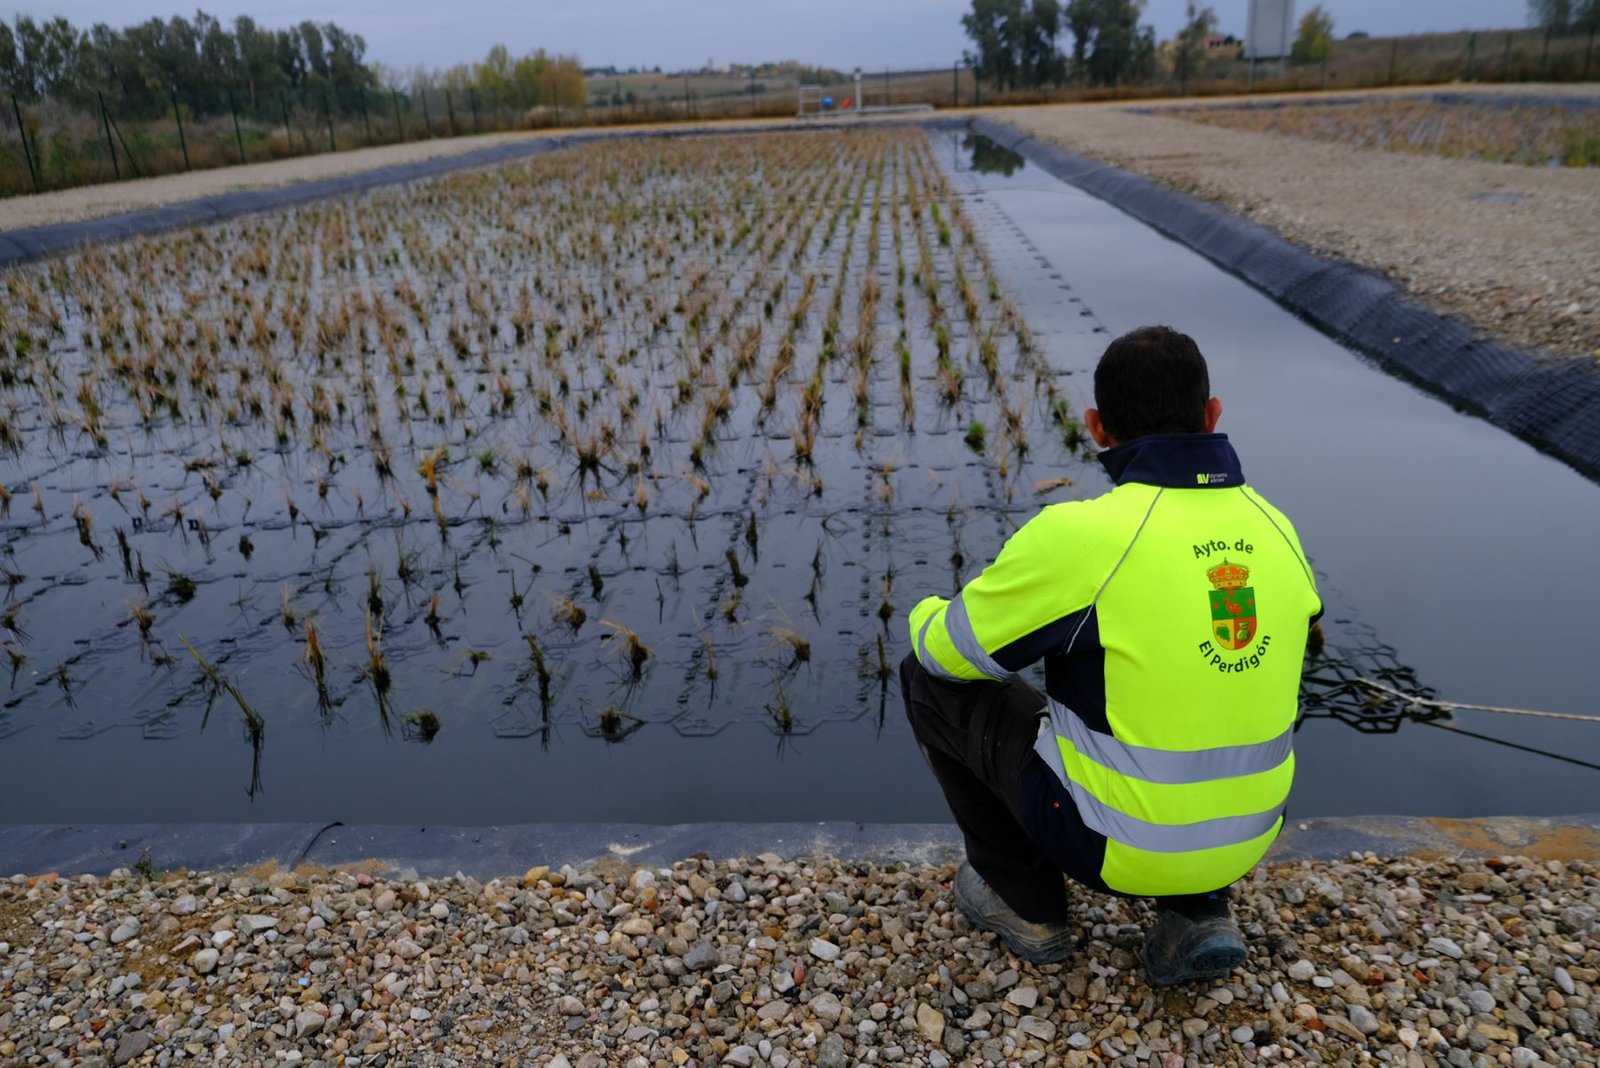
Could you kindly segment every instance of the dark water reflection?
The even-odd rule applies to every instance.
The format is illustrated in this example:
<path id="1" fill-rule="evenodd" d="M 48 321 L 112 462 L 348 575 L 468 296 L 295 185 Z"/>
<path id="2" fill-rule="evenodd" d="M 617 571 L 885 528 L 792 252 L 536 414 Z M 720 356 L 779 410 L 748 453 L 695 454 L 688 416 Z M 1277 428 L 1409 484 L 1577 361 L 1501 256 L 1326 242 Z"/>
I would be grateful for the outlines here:
<path id="1" fill-rule="evenodd" d="M 975 134 L 966 134 L 962 140 L 962 146 L 970 155 L 970 169 L 980 174 L 994 174 L 1008 177 L 1025 169 L 1026 161 L 1022 155 L 999 144 L 986 136 Z"/>

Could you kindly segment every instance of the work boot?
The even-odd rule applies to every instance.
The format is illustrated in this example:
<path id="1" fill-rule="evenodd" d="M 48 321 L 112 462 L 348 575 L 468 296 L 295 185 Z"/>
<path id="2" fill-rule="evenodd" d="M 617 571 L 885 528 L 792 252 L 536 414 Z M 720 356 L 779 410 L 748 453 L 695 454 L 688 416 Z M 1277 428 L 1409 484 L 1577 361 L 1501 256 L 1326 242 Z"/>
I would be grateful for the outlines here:
<path id="1" fill-rule="evenodd" d="M 1072 930 L 1067 924 L 1043 924 L 1027 921 L 1014 911 L 982 878 L 969 863 L 963 861 L 952 883 L 957 906 L 975 928 L 997 933 L 1018 957 L 1036 964 L 1054 963 L 1064 960 L 1071 954 Z"/>
<path id="2" fill-rule="evenodd" d="M 1240 930 L 1232 921 L 1226 895 L 1213 895 L 1200 907 L 1181 912 L 1158 906 L 1156 922 L 1146 934 L 1143 960 L 1152 985 L 1168 986 L 1197 981 L 1223 979 L 1246 960 L 1246 951 Z"/>

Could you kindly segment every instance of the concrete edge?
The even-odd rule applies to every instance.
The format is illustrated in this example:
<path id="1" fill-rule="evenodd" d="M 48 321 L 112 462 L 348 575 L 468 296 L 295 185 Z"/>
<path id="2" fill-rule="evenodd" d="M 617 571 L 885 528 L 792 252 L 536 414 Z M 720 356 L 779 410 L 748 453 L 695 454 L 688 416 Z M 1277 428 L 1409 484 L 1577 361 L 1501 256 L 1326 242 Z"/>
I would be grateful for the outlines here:
<path id="1" fill-rule="evenodd" d="M 981 116 L 969 120 L 972 130 L 1016 152 L 1047 173 L 1106 202 L 1243 279 L 1325 333 L 1342 340 L 1390 372 L 1486 420 L 1567 463 L 1589 478 L 1600 479 L 1600 360 L 1518 350 L 1495 342 L 1464 318 L 1442 315 L 1410 299 L 1397 285 L 1370 268 L 1319 256 L 1285 239 L 1272 230 L 1132 172 L 1039 139 L 1005 122 Z"/>
<path id="2" fill-rule="evenodd" d="M 16 874 L 101 874 L 147 862 L 155 870 L 227 871 L 251 868 L 350 867 L 442 878 L 460 872 L 478 879 L 517 876 L 535 864 L 584 868 L 608 857 L 656 867 L 696 856 L 727 859 L 771 853 L 789 859 L 826 855 L 848 861 L 951 863 L 961 856 L 961 838 L 954 825 L 845 823 L 527 824 L 486 827 L 334 824 L 113 824 L 0 826 L 0 877 Z M 1393 816 L 1337 817 L 1290 821 L 1266 862 L 1331 861 L 1370 851 L 1381 858 L 1446 859 L 1513 855 L 1545 860 L 1600 859 L 1599 814 L 1552 817 L 1505 817 L 1465 820 Z"/>

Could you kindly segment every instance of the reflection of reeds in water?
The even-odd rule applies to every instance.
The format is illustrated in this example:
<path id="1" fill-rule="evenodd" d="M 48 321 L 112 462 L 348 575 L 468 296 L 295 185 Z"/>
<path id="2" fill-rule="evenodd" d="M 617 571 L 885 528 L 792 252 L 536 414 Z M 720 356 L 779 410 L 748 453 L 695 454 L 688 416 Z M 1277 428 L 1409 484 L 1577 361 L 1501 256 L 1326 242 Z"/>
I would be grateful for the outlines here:
<path id="1" fill-rule="evenodd" d="M 217 667 L 206 660 L 186 638 L 179 634 L 179 640 L 192 655 L 211 687 L 211 694 L 201 725 L 202 731 L 209 718 L 212 702 L 218 692 L 226 692 L 241 711 L 253 755 L 251 783 L 248 792 L 252 799 L 261 788 L 261 773 L 260 764 L 264 739 L 264 721 L 246 700 L 236 684 L 222 675 Z"/>
<path id="2" fill-rule="evenodd" d="M 725 558 L 729 566 L 732 581 L 735 589 L 741 589 L 749 583 L 749 577 L 741 569 L 735 550 L 730 548 L 725 551 Z"/>
<path id="3" fill-rule="evenodd" d="M 0 650 L 3 650 L 10 667 L 10 683 L 14 687 L 17 675 L 21 667 L 28 659 L 27 655 L 19 646 L 6 642 L 0 642 Z"/>
<path id="4" fill-rule="evenodd" d="M 551 676 L 545 656 L 536 636 L 529 631 L 524 636 L 529 646 L 531 659 L 537 680 L 541 705 L 547 709 L 550 701 L 550 690 Z"/>
<path id="5" fill-rule="evenodd" d="M 375 625 L 372 615 L 368 614 L 365 618 L 365 638 L 369 661 L 369 678 L 379 695 L 388 694 L 392 681 L 390 672 L 384 660 L 381 648 L 382 633 L 380 625 Z"/>
<path id="6" fill-rule="evenodd" d="M 623 655 L 629 666 L 632 680 L 639 681 L 642 677 L 644 666 L 652 654 L 650 650 L 640 639 L 636 632 L 622 624 L 611 620 L 602 620 L 601 625 L 614 631 L 617 637 L 623 644 Z"/>
<path id="7" fill-rule="evenodd" d="M 424 743 L 430 743 L 440 730 L 440 721 L 435 713 L 427 709 L 422 709 L 409 713 L 404 717 L 404 721 L 414 733 L 416 739 Z"/>
<path id="8" fill-rule="evenodd" d="M 554 622 L 568 626 L 575 632 L 581 628 L 587 618 L 587 612 L 572 598 L 561 595 L 554 595 L 555 606 L 552 617 Z"/>
<path id="9" fill-rule="evenodd" d="M 775 725 L 781 734 L 787 735 L 793 732 L 795 721 L 793 711 L 780 683 L 775 682 L 775 693 L 774 700 L 767 707 Z"/>
<path id="10" fill-rule="evenodd" d="M 326 657 L 320 641 L 320 635 L 314 619 L 308 616 L 305 621 L 303 658 L 311 672 L 317 693 L 319 714 L 325 721 L 330 718 L 333 706 L 325 682 Z"/>
<path id="11" fill-rule="evenodd" d="M 791 657 L 790 667 L 796 667 L 811 660 L 811 643 L 795 629 L 784 627 L 774 627 L 769 630 L 768 634 L 776 647 L 788 651 Z"/>

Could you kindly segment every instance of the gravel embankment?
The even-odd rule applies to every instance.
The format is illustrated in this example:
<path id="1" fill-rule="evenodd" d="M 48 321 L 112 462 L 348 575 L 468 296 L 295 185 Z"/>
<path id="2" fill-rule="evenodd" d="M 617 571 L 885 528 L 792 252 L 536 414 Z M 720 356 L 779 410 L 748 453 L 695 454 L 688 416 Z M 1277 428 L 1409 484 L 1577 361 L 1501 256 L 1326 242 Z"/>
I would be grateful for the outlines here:
<path id="1" fill-rule="evenodd" d="M 1081 952 L 1070 964 L 1035 968 L 1006 955 L 992 936 L 973 932 L 952 906 L 947 867 L 758 859 L 644 870 L 613 860 L 588 871 L 533 869 L 522 881 L 389 880 L 349 871 L 270 874 L 16 878 L 0 885 L 0 1064 L 227 1064 L 684 1066 L 1106 1064 L 1184 1068 L 1225 1064 L 1596 1065 L 1600 980 L 1600 882 L 1594 864 L 1572 861 L 1381 862 L 1371 855 L 1336 864 L 1276 864 L 1240 888 L 1238 914 L 1253 949 L 1247 968 L 1212 988 L 1151 990 L 1136 960 L 1144 905 L 1080 895 Z"/>
<path id="2" fill-rule="evenodd" d="M 1378 269 L 1434 310 L 1464 315 L 1504 342 L 1571 355 L 1600 353 L 1600 169 L 1547 168 L 1419 156 L 1214 126 L 1104 105 L 1005 109 L 990 114 L 1023 130 L 1217 203 L 1319 253 Z M 1518 87 L 1519 94 L 1574 91 L 1569 87 Z"/>

